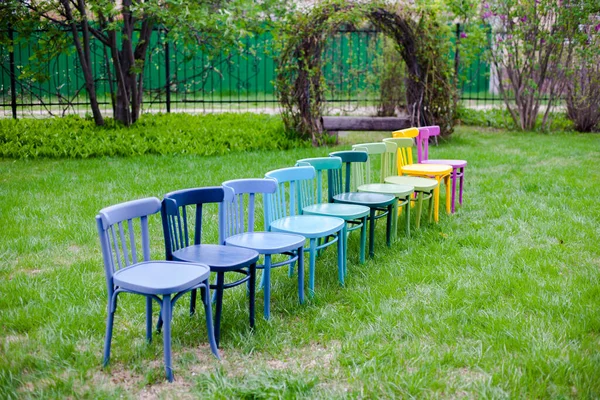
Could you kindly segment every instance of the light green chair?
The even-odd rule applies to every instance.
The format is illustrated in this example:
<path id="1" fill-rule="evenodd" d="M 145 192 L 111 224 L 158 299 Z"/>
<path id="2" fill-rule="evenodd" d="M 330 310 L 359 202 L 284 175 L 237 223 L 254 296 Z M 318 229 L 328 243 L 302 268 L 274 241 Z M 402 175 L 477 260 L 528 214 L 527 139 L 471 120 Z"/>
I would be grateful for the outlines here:
<path id="1" fill-rule="evenodd" d="M 393 138 L 384 138 L 382 142 L 396 145 L 397 150 L 392 153 L 392 146 L 388 146 L 390 154 L 388 157 L 393 159 L 388 162 L 394 166 L 385 170 L 387 175 L 383 178 L 386 183 L 413 185 L 415 189 L 416 198 L 413 198 L 416 208 L 416 214 L 415 225 L 417 229 L 420 227 L 423 203 L 425 200 L 429 200 L 429 207 L 428 214 L 430 224 L 434 214 L 434 207 L 436 190 L 439 186 L 438 180 L 421 176 L 404 176 L 402 173 L 402 166 L 412 164 L 412 149 L 414 142 L 412 138 L 404 137 L 397 137 Z"/>
<path id="2" fill-rule="evenodd" d="M 366 163 L 355 163 L 353 166 L 354 170 L 352 174 L 352 178 L 354 182 L 353 186 L 360 192 L 368 192 L 394 195 L 398 200 L 394 214 L 398 215 L 398 209 L 404 205 L 405 210 L 406 230 L 407 236 L 410 236 L 410 200 L 415 188 L 411 185 L 385 183 L 384 178 L 390 175 L 395 167 L 395 159 L 391 155 L 395 154 L 397 147 L 392 143 L 388 144 L 379 142 L 381 143 L 367 143 L 352 145 L 353 151 L 364 151 L 369 155 Z M 395 239 L 397 236 L 397 218 L 392 218 L 393 224 L 392 231 Z M 381 161 L 378 177 L 376 176 L 373 164 L 375 160 Z"/>

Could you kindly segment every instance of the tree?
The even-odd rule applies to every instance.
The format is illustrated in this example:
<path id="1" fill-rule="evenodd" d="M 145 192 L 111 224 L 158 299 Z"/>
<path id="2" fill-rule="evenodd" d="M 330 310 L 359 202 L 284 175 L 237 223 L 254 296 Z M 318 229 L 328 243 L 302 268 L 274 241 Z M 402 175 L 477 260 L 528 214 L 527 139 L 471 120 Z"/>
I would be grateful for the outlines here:
<path id="1" fill-rule="evenodd" d="M 74 46 L 84 78 L 94 120 L 97 125 L 104 125 L 104 119 L 99 106 L 96 91 L 96 83 L 92 68 L 91 45 L 93 39 L 99 41 L 104 48 L 112 75 L 111 83 L 116 87 L 112 97 L 114 118 L 128 127 L 139 118 L 144 92 L 143 81 L 145 64 L 152 31 L 157 25 L 167 29 L 172 40 L 179 40 L 198 49 L 218 49 L 237 45 L 240 37 L 255 29 L 259 29 L 270 17 L 287 10 L 281 0 L 264 0 L 256 4 L 251 0 L 234 0 L 228 1 L 208 0 L 4 0 L 0 10 L 0 28 L 8 24 L 26 37 L 33 32 L 33 28 L 41 28 L 46 37 L 35 56 L 43 62 Z M 70 40 L 65 40 L 65 35 L 69 35 Z"/>
<path id="2" fill-rule="evenodd" d="M 578 42 L 573 38 L 578 34 L 579 24 L 590 13 L 585 0 L 495 0 L 483 2 L 481 10 L 482 19 L 491 25 L 493 42 L 489 55 L 492 62 L 499 74 L 499 90 L 506 106 L 515 124 L 525 131 L 535 128 L 538 112 L 545 106 L 542 123 L 542 129 L 546 128 L 550 112 L 564 92 L 566 85 L 571 78 L 575 51 Z"/>
<path id="3" fill-rule="evenodd" d="M 580 25 L 579 34 L 574 39 L 578 44 L 576 49 L 573 76 L 568 82 L 566 99 L 567 111 L 567 117 L 573 121 L 576 130 L 582 132 L 589 132 L 596 128 L 600 128 L 600 13 L 592 14 L 586 24 L 583 20 Z"/>

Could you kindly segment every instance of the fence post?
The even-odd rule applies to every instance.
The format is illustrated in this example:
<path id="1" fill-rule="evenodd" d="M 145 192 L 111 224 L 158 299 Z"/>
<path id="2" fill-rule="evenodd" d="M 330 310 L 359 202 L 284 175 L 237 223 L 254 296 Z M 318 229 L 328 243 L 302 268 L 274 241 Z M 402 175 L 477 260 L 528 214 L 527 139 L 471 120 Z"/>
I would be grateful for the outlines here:
<path id="1" fill-rule="evenodd" d="M 11 44 L 11 49 L 9 53 L 9 62 L 10 76 L 11 98 L 11 106 L 13 119 L 17 119 L 17 109 L 16 86 L 15 61 L 14 58 L 14 32 L 11 24 L 9 22 L 8 27 L 8 31 L 9 37 Z"/>
<path id="2" fill-rule="evenodd" d="M 170 88 L 171 84 L 170 77 L 171 79 L 170 68 L 170 49 L 169 42 L 165 36 L 164 52 L 165 50 L 165 64 L 166 86 L 166 105 L 167 113 L 171 113 L 171 90 Z"/>

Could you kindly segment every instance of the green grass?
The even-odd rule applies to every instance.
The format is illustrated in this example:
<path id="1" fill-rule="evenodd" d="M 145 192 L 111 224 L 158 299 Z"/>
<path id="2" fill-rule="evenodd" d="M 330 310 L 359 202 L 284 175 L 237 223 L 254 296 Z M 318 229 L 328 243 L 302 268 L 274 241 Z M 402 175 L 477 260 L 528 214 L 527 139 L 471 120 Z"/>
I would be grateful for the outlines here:
<path id="1" fill-rule="evenodd" d="M 327 250 L 317 264 L 316 297 L 299 306 L 294 281 L 281 268 L 273 276 L 272 320 L 258 319 L 254 333 L 247 328 L 247 304 L 243 288 L 226 291 L 222 333 L 222 361 L 215 360 L 208 349 L 202 311 L 194 318 L 187 317 L 185 300 L 175 308 L 173 335 L 175 383 L 165 383 L 160 335 L 149 345 L 145 344 L 144 302 L 136 296 L 122 296 L 117 312 L 110 369 L 101 370 L 106 291 L 94 216 L 101 207 L 145 196 L 159 196 L 178 188 L 219 184 L 226 179 L 262 176 L 268 170 L 291 165 L 295 160 L 349 147 L 349 142 L 379 139 L 379 134 L 352 135 L 336 148 L 244 152 L 210 157 L 185 155 L 73 160 L 0 160 L 0 220 L 3 226 L 0 250 L 0 398 L 34 397 L 75 398 L 155 397 L 250 398 L 387 398 L 391 397 L 546 398 L 598 398 L 600 394 L 600 254 L 598 225 L 600 189 L 600 138 L 596 135 L 515 133 L 481 128 L 461 128 L 446 142 L 430 149 L 431 157 L 468 159 L 464 205 L 452 216 L 442 214 L 439 225 L 426 225 L 386 249 L 384 224 L 377 225 L 376 257 L 359 266 L 357 234 L 350 236 L 349 271 L 346 287 L 338 286 L 334 249 Z M 154 255 L 162 256 L 160 218 L 151 219 Z M 262 296 L 259 292 L 256 306 L 262 310 Z"/>

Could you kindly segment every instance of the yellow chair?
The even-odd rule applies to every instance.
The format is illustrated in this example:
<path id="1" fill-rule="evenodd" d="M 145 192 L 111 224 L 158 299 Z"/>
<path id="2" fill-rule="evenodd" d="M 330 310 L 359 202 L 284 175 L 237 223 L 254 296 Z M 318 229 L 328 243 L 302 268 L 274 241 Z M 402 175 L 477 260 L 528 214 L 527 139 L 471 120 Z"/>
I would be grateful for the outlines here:
<path id="1" fill-rule="evenodd" d="M 446 187 L 446 205 L 447 213 L 451 214 L 451 204 L 450 181 L 452 170 L 452 166 L 443 164 L 414 164 L 412 154 L 413 138 L 417 136 L 419 132 L 417 128 L 411 128 L 395 132 L 397 136 L 403 135 L 405 137 L 387 138 L 383 141 L 397 144 L 397 154 L 396 158 L 399 176 L 406 175 L 414 177 L 431 178 L 435 179 L 438 183 L 433 192 L 434 202 L 434 221 L 439 222 L 439 183 L 443 180 Z"/>

